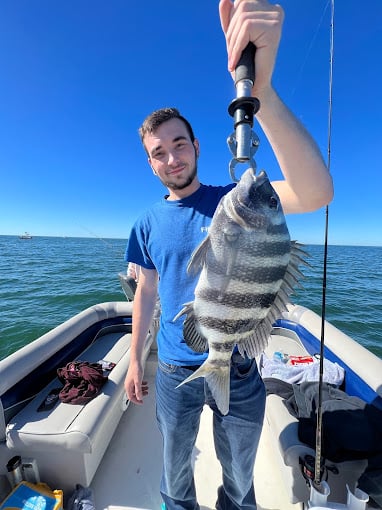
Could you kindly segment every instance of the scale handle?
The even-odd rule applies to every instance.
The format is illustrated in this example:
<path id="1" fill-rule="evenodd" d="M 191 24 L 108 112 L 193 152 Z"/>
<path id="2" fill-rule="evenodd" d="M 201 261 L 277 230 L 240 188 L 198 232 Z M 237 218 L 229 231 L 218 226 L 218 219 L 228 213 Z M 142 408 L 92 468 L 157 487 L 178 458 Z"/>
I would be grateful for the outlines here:
<path id="1" fill-rule="evenodd" d="M 246 79 L 251 80 L 253 85 L 255 81 L 255 65 L 254 60 L 256 51 L 256 47 L 251 41 L 243 51 L 238 63 L 235 69 L 235 86 L 240 81 Z"/>

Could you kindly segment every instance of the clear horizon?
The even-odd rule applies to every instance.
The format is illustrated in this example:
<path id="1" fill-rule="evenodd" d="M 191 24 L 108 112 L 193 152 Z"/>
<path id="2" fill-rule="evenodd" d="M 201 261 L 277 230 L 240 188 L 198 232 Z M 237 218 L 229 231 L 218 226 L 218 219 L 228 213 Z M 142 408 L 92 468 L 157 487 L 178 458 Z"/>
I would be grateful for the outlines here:
<path id="1" fill-rule="evenodd" d="M 123 241 L 127 241 L 129 238 L 119 237 L 102 237 L 89 235 L 75 236 L 48 235 L 42 235 L 33 235 L 32 238 L 61 238 L 86 239 L 90 239 L 102 241 L 110 241 L 114 240 Z M 347 247 L 345 246 L 354 247 L 361 247 L 368 248 L 366 247 L 377 248 L 381 248 L 382 244 L 377 245 L 369 244 L 371 245 L 355 244 L 339 244 L 331 242 L 327 246 L 340 246 Z M 19 238 L 22 233 L 20 234 L 0 234 L 0 237 L 14 237 Z M 301 243 L 308 246 L 310 245 L 315 246 L 324 246 L 324 242 L 320 243 Z"/>

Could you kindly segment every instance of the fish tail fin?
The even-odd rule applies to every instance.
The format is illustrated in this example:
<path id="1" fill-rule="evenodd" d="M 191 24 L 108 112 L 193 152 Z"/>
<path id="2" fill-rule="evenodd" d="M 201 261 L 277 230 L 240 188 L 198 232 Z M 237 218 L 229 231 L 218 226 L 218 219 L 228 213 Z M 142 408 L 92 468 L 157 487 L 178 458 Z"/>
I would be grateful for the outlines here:
<path id="1" fill-rule="evenodd" d="M 209 373 L 206 377 L 206 381 L 214 399 L 219 410 L 223 415 L 227 414 L 229 410 L 230 396 L 230 366 L 228 363 L 227 366 L 221 367 Z"/>
<path id="2" fill-rule="evenodd" d="M 216 367 L 211 363 L 207 359 L 200 368 L 193 373 L 181 383 L 177 387 L 177 388 L 199 377 L 205 377 L 209 388 L 219 410 L 224 416 L 229 412 L 230 390 L 230 363 L 227 363 L 227 365 Z"/>

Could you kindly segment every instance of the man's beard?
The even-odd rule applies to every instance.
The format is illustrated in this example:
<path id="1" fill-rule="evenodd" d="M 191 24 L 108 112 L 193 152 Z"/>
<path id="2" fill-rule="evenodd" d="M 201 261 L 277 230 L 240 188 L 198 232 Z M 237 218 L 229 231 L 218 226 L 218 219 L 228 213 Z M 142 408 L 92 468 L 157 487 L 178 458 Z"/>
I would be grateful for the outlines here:
<path id="1" fill-rule="evenodd" d="M 195 163 L 193 170 L 190 175 L 185 181 L 178 183 L 163 181 L 162 182 L 168 189 L 175 190 L 181 190 L 186 188 L 192 183 L 195 178 L 197 174 L 197 164 Z"/>

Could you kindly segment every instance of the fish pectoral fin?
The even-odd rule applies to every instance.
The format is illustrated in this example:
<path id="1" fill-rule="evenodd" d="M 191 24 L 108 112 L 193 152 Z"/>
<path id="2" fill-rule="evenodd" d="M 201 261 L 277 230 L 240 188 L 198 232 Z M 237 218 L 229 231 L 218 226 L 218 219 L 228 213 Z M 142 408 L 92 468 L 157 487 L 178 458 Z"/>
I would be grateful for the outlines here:
<path id="1" fill-rule="evenodd" d="M 210 249 L 211 241 L 208 235 L 199 245 L 194 251 L 191 256 L 190 260 L 187 267 L 187 272 L 193 275 L 197 274 L 202 268 L 204 264 L 206 259 L 206 255 L 209 249 Z"/>
<path id="2" fill-rule="evenodd" d="M 210 363 L 207 359 L 202 366 L 177 386 L 177 388 L 199 377 L 205 377 L 209 388 L 219 410 L 224 416 L 229 412 L 230 393 L 230 364 L 228 361 L 226 366 L 222 366 L 216 367 Z"/>
<path id="3" fill-rule="evenodd" d="M 242 228 L 234 223 L 232 223 L 224 227 L 223 232 L 224 244 L 224 248 L 227 253 L 225 258 L 227 263 L 226 270 L 226 275 L 230 277 L 236 265 L 236 261 L 239 249 L 239 239 L 242 234 Z"/>
<path id="4" fill-rule="evenodd" d="M 226 292 L 236 266 L 236 262 L 237 256 L 239 250 L 238 247 L 230 246 L 229 248 L 229 252 L 226 257 L 226 267 L 224 275 L 222 273 L 220 280 L 220 285 L 216 288 L 219 292 L 218 300 L 223 300 L 224 296 Z"/>

